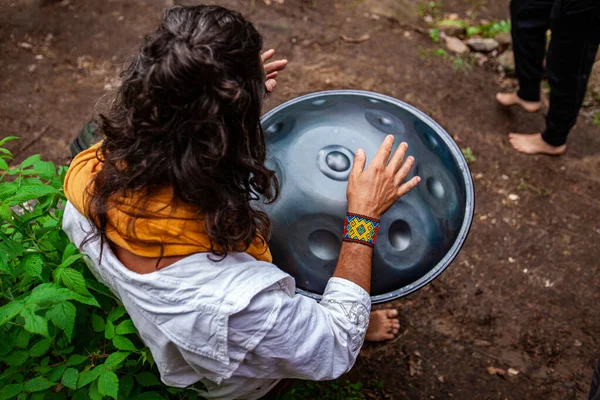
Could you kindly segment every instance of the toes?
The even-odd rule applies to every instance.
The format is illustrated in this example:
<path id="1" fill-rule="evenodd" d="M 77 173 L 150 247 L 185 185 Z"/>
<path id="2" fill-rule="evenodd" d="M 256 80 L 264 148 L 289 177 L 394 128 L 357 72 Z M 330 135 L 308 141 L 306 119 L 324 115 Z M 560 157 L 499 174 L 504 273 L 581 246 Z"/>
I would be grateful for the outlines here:
<path id="1" fill-rule="evenodd" d="M 398 334 L 399 330 L 398 328 L 393 328 L 391 332 L 394 336 Z"/>
<path id="2" fill-rule="evenodd" d="M 387 333 L 383 335 L 382 334 L 382 338 L 385 340 L 390 340 L 394 338 L 394 334 L 390 333 Z"/>
<path id="3" fill-rule="evenodd" d="M 392 325 L 391 323 L 392 328 L 397 329 L 399 329 L 400 325 L 399 321 L 397 320 L 392 321 Z"/>

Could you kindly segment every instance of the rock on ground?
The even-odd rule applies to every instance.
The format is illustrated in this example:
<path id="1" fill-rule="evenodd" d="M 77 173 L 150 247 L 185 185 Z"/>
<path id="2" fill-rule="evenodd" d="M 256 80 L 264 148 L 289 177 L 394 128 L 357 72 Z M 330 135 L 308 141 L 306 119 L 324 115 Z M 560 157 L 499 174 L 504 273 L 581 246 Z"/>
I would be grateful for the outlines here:
<path id="1" fill-rule="evenodd" d="M 372 13 L 393 19 L 399 22 L 416 23 L 420 21 L 418 9 L 418 2 L 411 0 L 365 0 L 363 3 L 366 8 Z"/>
<path id="2" fill-rule="evenodd" d="M 502 32 L 498 34 L 497 34 L 494 39 L 501 46 L 506 47 L 512 44 L 512 37 L 510 32 Z"/>
<path id="3" fill-rule="evenodd" d="M 466 45 L 459 39 L 455 37 L 449 36 L 445 36 L 444 34 L 443 39 L 444 41 L 447 49 L 451 52 L 458 54 L 465 54 L 470 52 L 469 47 Z"/>
<path id="4" fill-rule="evenodd" d="M 496 40 L 488 38 L 469 38 L 465 43 L 473 50 L 479 52 L 490 52 L 498 48 L 498 43 Z"/>
<path id="5" fill-rule="evenodd" d="M 497 59 L 498 64 L 500 65 L 507 74 L 514 74 L 515 70 L 515 66 L 514 55 L 513 51 L 509 50 L 501 54 Z"/>

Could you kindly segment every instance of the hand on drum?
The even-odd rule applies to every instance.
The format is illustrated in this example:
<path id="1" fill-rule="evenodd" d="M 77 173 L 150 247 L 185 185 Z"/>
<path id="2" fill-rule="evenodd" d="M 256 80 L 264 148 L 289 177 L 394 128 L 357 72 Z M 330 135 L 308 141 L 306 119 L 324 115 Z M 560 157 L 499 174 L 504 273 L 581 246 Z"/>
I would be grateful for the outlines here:
<path id="1" fill-rule="evenodd" d="M 363 149 L 358 149 L 355 156 L 353 167 L 348 180 L 347 192 L 348 212 L 379 219 L 397 200 L 416 186 L 420 181 L 420 177 L 416 176 L 404 183 L 414 163 L 412 155 L 405 160 L 405 156 L 409 146 L 404 142 L 400 144 L 394 154 L 390 157 L 395 139 L 392 135 L 388 135 L 366 170 L 366 155 Z"/>

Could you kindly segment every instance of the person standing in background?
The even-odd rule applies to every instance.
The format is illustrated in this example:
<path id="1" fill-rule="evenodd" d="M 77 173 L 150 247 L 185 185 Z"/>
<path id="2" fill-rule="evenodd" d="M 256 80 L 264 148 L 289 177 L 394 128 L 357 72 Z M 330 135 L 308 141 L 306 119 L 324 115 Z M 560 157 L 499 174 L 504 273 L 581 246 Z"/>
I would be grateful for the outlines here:
<path id="1" fill-rule="evenodd" d="M 504 106 L 519 105 L 529 112 L 538 112 L 541 108 L 541 80 L 546 72 L 550 88 L 550 105 L 546 120 L 545 132 L 533 134 L 509 133 L 510 144 L 520 153 L 559 155 L 565 153 L 567 135 L 575 123 L 585 95 L 589 77 L 600 42 L 600 0 L 512 0 L 510 5 L 513 45 L 516 72 L 519 83 L 519 90 L 515 93 L 497 93 L 496 100 Z M 551 29 L 551 36 L 545 68 L 544 61 L 546 46 L 546 32 Z"/>

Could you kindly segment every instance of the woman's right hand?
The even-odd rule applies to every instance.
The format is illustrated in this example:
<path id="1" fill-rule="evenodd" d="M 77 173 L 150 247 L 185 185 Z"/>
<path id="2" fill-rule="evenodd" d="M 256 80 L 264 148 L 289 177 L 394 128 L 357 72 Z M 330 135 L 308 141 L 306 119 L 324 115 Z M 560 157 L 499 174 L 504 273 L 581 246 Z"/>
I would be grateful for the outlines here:
<path id="1" fill-rule="evenodd" d="M 348 212 L 379 219 L 398 199 L 416 186 L 420 181 L 420 177 L 416 176 L 402 184 L 408 175 L 410 170 L 414 163 L 414 158 L 411 156 L 404 160 L 408 147 L 405 142 L 401 143 L 390 160 L 390 156 L 395 138 L 388 134 L 369 166 L 365 171 L 366 155 L 363 149 L 358 149 L 355 156 L 353 167 L 348 180 L 347 192 Z"/>

